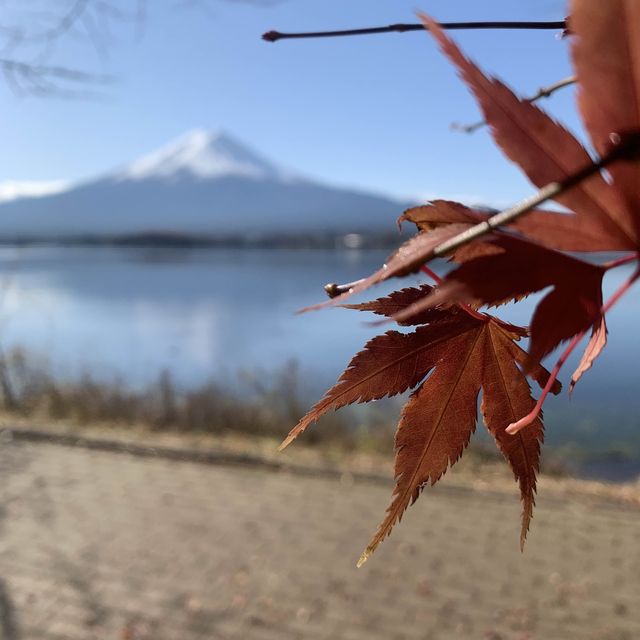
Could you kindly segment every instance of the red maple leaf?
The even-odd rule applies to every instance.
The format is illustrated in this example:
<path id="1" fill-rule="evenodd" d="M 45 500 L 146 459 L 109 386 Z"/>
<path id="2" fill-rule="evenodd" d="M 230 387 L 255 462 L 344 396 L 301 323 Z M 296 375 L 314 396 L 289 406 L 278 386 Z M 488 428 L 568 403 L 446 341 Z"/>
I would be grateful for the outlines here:
<path id="1" fill-rule="evenodd" d="M 592 334 L 570 386 L 571 390 L 607 344 L 606 314 L 640 276 L 640 267 L 603 305 L 602 282 L 605 271 L 640 259 L 640 3 L 636 0 L 573 0 L 569 21 L 580 108 L 588 134 L 600 158 L 595 158 L 568 130 L 527 99 L 521 99 L 498 79 L 485 75 L 427 15 L 420 18 L 476 98 L 497 145 L 541 191 L 539 197 L 515 213 L 528 212 L 526 218 L 498 217 L 441 199 L 406 211 L 398 222 L 413 222 L 419 233 L 399 248 L 377 272 L 348 287 L 338 288 L 338 297 L 314 308 L 343 302 L 349 297 L 383 281 L 422 270 L 436 277 L 436 286 L 404 289 L 369 303 L 345 306 L 371 312 L 415 329 L 411 334 L 391 331 L 370 341 L 353 359 L 339 381 L 299 422 L 282 445 L 286 446 L 326 412 L 356 402 L 365 402 L 414 390 L 402 411 L 396 437 L 396 488 L 385 518 L 360 561 L 361 565 L 389 533 L 426 484 L 434 484 L 462 454 L 475 428 L 477 400 L 481 394 L 483 419 L 519 482 L 523 504 L 521 544 L 525 538 L 532 514 L 543 429 L 541 408 L 548 392 L 559 393 L 557 374 L 577 343 L 591 330 Z M 535 291 L 543 294 L 532 315 L 529 329 L 511 326 L 479 310 L 522 299 Z M 582 260 L 568 252 L 629 251 L 625 257 L 604 264 Z M 431 258 L 445 254 L 455 265 L 442 280 L 425 266 Z M 570 342 L 550 375 L 539 362 L 566 340 Z M 552 193 L 565 212 L 534 209 Z M 531 394 L 526 377 L 530 376 L 544 389 L 537 403 Z M 528 354 L 516 343 L 530 336 Z M 509 225 L 495 228 L 508 218 Z"/>

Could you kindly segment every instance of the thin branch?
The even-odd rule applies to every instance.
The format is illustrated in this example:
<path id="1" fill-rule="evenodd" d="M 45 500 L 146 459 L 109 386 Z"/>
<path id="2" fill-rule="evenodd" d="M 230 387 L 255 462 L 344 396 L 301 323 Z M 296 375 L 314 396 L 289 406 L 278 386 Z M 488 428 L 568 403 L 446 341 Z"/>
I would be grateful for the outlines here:
<path id="1" fill-rule="evenodd" d="M 559 358 L 533 410 L 528 414 L 516 422 L 509 425 L 505 431 L 511 435 L 514 435 L 524 428 L 532 424 L 538 417 L 553 385 L 566 361 L 586 334 L 588 330 L 584 330 L 574 337 Z M 640 277 L 640 267 L 634 273 L 612 296 L 600 310 L 600 315 L 604 317 L 611 309 L 628 291 L 631 287 Z"/>
<path id="2" fill-rule="evenodd" d="M 402 33 L 426 30 L 422 23 L 398 23 L 386 26 L 345 30 L 310 32 L 285 33 L 277 31 L 270 31 L 262 35 L 263 40 L 270 42 L 276 42 L 280 40 L 291 39 L 329 38 L 340 37 L 370 35 L 389 33 Z M 440 27 L 449 30 L 567 30 L 567 20 L 561 21 L 545 21 L 541 22 L 511 21 L 465 22 L 455 22 L 441 23 Z"/>
<path id="3" fill-rule="evenodd" d="M 113 78 L 104 74 L 84 72 L 78 69 L 52 64 L 56 48 L 62 40 L 78 37 L 89 40 L 99 57 L 105 60 L 114 38 L 111 32 L 112 23 L 138 21 L 142 19 L 146 0 L 70 0 L 59 5 L 41 1 L 21 4 L 22 0 L 13 0 L 20 9 L 20 20 L 25 25 L 9 26 L 2 23 L 10 18 L 4 17 L 0 25 L 0 71 L 6 82 L 17 95 L 51 96 L 56 97 L 90 99 L 102 97 L 94 88 L 112 82 Z"/>
<path id="4" fill-rule="evenodd" d="M 635 132 L 619 137 L 619 142 L 606 155 L 561 181 L 551 183 L 544 187 L 535 195 L 515 206 L 499 213 L 444 242 L 435 248 L 429 258 L 443 257 L 502 226 L 506 225 L 543 204 L 548 200 L 554 199 L 615 162 L 621 160 L 631 160 L 637 158 L 640 154 L 640 132 Z"/>
<path id="5" fill-rule="evenodd" d="M 105 86 L 115 81 L 114 76 L 94 74 L 64 67 L 47 65 L 31 64 L 10 59 L 0 58 L 0 67 L 6 80 L 17 95 L 29 95 L 59 97 L 73 99 L 73 98 L 92 99 L 100 97 L 100 94 L 84 88 L 89 87 Z"/>
<path id="6" fill-rule="evenodd" d="M 557 91 L 577 83 L 577 76 L 574 75 L 544 87 L 541 87 L 535 95 L 525 98 L 524 101 L 530 103 L 534 103 L 546 98 L 550 97 Z M 487 121 L 483 120 L 481 121 L 467 125 L 460 125 L 456 123 L 452 124 L 451 129 L 471 134 L 487 125 Z"/>
<path id="7" fill-rule="evenodd" d="M 612 134 L 612 139 L 616 139 L 617 143 L 606 155 L 561 181 L 551 183 L 540 189 L 538 193 L 515 206 L 496 214 L 476 225 L 440 244 L 425 257 L 425 262 L 435 258 L 441 258 L 502 226 L 507 225 L 540 206 L 548 200 L 555 199 L 573 187 L 617 161 L 624 160 L 633 160 L 640 156 L 640 132 L 634 132 L 624 135 Z M 325 285 L 325 290 L 330 298 L 335 298 L 348 292 L 364 280 L 341 285 L 333 284 Z"/>
<path id="8" fill-rule="evenodd" d="M 333 299 L 344 293 L 364 281 L 364 278 L 356 281 L 343 284 L 329 283 L 324 286 L 324 289 L 329 298 Z"/>
<path id="9" fill-rule="evenodd" d="M 43 65 L 33 65 L 19 61 L 0 58 L 0 67 L 4 69 L 26 75 L 55 78 L 73 82 L 106 84 L 114 82 L 114 77 L 109 75 L 94 74 L 64 67 Z"/>
<path id="10" fill-rule="evenodd" d="M 30 42 L 49 41 L 57 39 L 70 30 L 86 11 L 90 3 L 89 0 L 76 0 L 65 14 L 52 26 L 40 32 L 25 36 L 24 39 Z"/>

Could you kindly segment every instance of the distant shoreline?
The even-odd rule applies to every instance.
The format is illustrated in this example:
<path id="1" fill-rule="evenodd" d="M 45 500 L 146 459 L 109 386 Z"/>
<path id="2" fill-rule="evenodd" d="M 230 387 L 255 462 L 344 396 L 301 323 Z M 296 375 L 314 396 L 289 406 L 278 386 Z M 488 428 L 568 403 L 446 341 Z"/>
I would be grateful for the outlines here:
<path id="1" fill-rule="evenodd" d="M 300 234 L 227 235 L 223 236 L 185 234 L 165 232 L 152 232 L 135 234 L 101 235 L 82 235 L 51 237 L 26 236 L 0 237 L 0 246 L 107 247 L 162 248 L 262 248 L 285 249 L 347 249 L 354 250 L 395 249 L 407 236 L 394 230 L 386 233 L 337 233 L 333 232 Z"/>

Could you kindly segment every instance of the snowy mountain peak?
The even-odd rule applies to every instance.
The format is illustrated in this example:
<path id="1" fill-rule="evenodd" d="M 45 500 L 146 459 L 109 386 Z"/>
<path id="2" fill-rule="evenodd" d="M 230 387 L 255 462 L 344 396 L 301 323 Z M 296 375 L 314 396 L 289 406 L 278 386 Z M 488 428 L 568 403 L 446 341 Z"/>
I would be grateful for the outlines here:
<path id="1" fill-rule="evenodd" d="M 239 176 L 258 179 L 269 179 L 284 180 L 287 176 L 278 167 L 226 133 L 195 129 L 172 142 L 136 160 L 117 176 L 118 180 L 168 179 L 187 174 L 199 179 L 215 178 L 227 176 Z"/>
<path id="2" fill-rule="evenodd" d="M 398 212 L 411 206 L 376 194 L 330 185 L 284 171 L 278 166 L 227 134 L 195 130 L 128 165 L 93 178 L 62 185 L 22 184 L 0 184 L 0 239 L 71 240 L 85 241 L 89 238 L 103 238 L 110 242 L 118 238 L 149 236 L 153 238 L 189 236 L 218 241 L 228 239 L 288 238 L 297 235 L 355 234 L 389 229 Z"/>

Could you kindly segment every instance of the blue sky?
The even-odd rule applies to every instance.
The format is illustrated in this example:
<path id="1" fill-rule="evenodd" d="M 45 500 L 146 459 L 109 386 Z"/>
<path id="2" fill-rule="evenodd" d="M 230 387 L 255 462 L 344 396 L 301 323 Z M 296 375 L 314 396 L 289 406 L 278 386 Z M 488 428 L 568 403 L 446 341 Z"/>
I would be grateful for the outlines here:
<path id="1" fill-rule="evenodd" d="M 195 127 L 226 130 L 288 168 L 329 182 L 368 188 L 401 196 L 457 197 L 501 205 L 531 194 L 530 186 L 492 144 L 486 131 L 470 136 L 450 131 L 452 121 L 473 122 L 479 116 L 474 101 L 427 35 L 422 33 L 319 41 L 263 43 L 258 36 L 267 29 L 294 30 L 353 27 L 415 20 L 414 9 L 424 9 L 440 20 L 525 19 L 562 19 L 566 3 L 559 0 L 430 0 L 424 4 L 394 0 L 293 0 L 271 3 L 209 0 L 204 7 L 185 8 L 177 2 L 150 2 L 142 36 L 126 24 L 118 28 L 116 41 L 103 56 L 82 38 L 68 37 L 60 41 L 49 62 L 112 73 L 119 79 L 98 102 L 16 97 L 6 85 L 0 85 L 1 121 L 0 183 L 9 180 L 73 180 L 89 177 L 128 162 Z M 476 61 L 527 94 L 570 74 L 566 43 L 553 32 L 457 32 L 454 37 Z M 571 89 L 545 103 L 545 107 L 579 132 Z"/>

